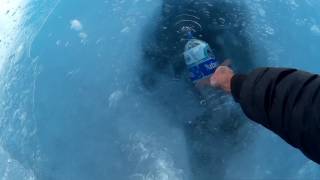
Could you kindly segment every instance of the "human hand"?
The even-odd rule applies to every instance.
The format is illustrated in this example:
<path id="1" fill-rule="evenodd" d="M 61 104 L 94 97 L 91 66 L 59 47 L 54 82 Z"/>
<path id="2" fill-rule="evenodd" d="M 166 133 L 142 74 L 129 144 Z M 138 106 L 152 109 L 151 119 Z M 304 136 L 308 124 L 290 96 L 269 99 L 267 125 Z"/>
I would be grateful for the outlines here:
<path id="1" fill-rule="evenodd" d="M 214 74 L 210 77 L 210 85 L 214 87 L 220 88 L 225 91 L 229 93 L 231 93 L 231 80 L 234 75 L 234 73 L 232 69 L 226 66 L 221 66 L 219 67 L 218 67 Z"/>

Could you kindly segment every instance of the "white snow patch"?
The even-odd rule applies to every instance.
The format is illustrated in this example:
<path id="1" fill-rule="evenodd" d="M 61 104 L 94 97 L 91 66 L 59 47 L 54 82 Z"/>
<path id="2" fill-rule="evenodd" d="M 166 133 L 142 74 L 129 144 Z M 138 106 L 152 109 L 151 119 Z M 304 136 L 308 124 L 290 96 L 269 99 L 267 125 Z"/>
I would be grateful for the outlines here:
<path id="1" fill-rule="evenodd" d="M 88 36 L 86 33 L 82 32 L 80 34 L 79 32 L 79 37 L 83 40 L 87 38 Z"/>
<path id="2" fill-rule="evenodd" d="M 108 99 L 109 103 L 109 107 L 114 107 L 117 103 L 123 96 L 124 95 L 122 91 L 118 90 L 112 93 L 111 94 Z"/>
<path id="3" fill-rule="evenodd" d="M 25 6 L 27 5 L 28 1 L 24 0 L 13 0 L 15 1 L 10 0 L 4 1 L 5 0 L 0 0 L 0 72 L 3 66 L 10 58 L 13 54 L 17 60 L 22 54 L 20 53 L 23 49 L 16 51 L 17 47 L 21 43 L 23 43 L 23 37 L 21 35 L 25 30 L 23 26 L 26 10 Z"/>
<path id="4" fill-rule="evenodd" d="M 88 34 L 83 31 L 83 26 L 81 22 L 79 20 L 75 19 L 73 20 L 71 20 L 70 23 L 70 29 L 75 30 L 73 31 L 78 31 L 79 33 L 78 35 L 81 41 L 81 43 L 85 44 L 86 42 L 86 40 L 88 36 Z"/>
<path id="5" fill-rule="evenodd" d="M 82 31 L 83 27 L 82 23 L 78 20 L 76 19 L 72 20 L 70 22 L 70 28 L 73 30 L 78 31 Z"/>
<path id="6" fill-rule="evenodd" d="M 312 25 L 310 29 L 312 33 L 313 33 L 320 36 L 320 27 L 317 25 Z"/>
<path id="7" fill-rule="evenodd" d="M 127 25 L 127 27 L 124 27 L 121 31 L 121 33 L 127 33 L 131 30 L 130 29 Z"/>
<path id="8" fill-rule="evenodd" d="M 265 32 L 270 35 L 274 35 L 275 33 L 275 31 L 272 27 L 268 26 L 265 28 Z"/>

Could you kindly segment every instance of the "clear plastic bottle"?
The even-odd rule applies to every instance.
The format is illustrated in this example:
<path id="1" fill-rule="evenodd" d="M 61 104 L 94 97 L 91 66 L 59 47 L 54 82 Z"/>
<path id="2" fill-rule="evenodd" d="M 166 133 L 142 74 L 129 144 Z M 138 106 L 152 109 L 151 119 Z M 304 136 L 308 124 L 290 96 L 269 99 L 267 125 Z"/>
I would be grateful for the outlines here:
<path id="1" fill-rule="evenodd" d="M 197 85 L 201 84 L 205 84 L 207 83 L 209 78 L 215 71 L 219 65 L 219 63 L 217 59 L 214 55 L 212 50 L 209 45 L 209 44 L 201 40 L 194 38 L 190 38 L 186 45 L 185 46 L 184 56 L 185 60 L 189 73 L 190 79 Z"/>

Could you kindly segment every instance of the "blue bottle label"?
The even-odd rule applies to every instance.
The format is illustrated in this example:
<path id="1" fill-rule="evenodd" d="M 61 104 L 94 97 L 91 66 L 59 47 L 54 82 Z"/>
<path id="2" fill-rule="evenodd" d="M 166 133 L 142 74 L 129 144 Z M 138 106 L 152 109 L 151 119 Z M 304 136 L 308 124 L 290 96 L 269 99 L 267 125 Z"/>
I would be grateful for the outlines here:
<path id="1" fill-rule="evenodd" d="M 202 79 L 207 77 L 215 72 L 216 68 L 218 67 L 218 63 L 216 59 L 212 58 L 209 59 L 204 61 L 198 64 L 195 64 L 191 66 L 188 68 L 190 75 L 191 80 L 194 82 Z"/>

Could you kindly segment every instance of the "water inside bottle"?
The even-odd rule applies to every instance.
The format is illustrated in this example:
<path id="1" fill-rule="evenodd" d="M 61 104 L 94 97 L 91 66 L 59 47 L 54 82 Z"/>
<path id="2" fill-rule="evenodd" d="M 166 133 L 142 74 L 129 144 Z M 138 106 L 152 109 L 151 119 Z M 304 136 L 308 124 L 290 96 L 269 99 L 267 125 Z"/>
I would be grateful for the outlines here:
<path id="1" fill-rule="evenodd" d="M 191 80 L 196 84 L 207 84 L 208 82 L 209 77 L 213 74 L 215 70 L 218 66 L 218 63 L 208 43 L 205 42 L 197 39 L 193 39 L 189 40 L 185 47 L 184 58 L 185 56 L 185 61 L 189 71 L 189 75 Z"/>

